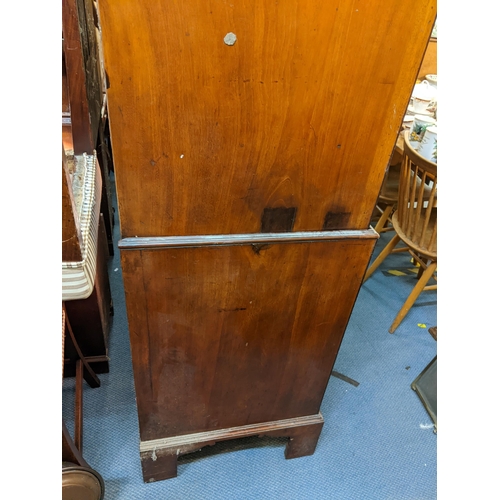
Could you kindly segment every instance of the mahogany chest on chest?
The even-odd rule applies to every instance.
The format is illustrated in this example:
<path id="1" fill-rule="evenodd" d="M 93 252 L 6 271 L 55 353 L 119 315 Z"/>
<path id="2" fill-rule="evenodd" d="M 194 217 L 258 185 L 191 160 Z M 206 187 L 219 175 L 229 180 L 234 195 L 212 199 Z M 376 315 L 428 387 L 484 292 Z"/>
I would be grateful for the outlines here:
<path id="1" fill-rule="evenodd" d="M 122 240 L 120 245 L 140 427 L 140 451 L 145 481 L 175 477 L 178 456 L 222 440 L 253 435 L 277 435 L 290 437 L 285 454 L 290 459 L 313 453 L 323 424 L 320 408 L 326 385 L 377 237 L 369 222 L 436 15 L 436 2 L 333 0 L 250 1 L 154 0 L 135 1 L 99 0 L 106 69 L 109 81 L 108 102 Z"/>

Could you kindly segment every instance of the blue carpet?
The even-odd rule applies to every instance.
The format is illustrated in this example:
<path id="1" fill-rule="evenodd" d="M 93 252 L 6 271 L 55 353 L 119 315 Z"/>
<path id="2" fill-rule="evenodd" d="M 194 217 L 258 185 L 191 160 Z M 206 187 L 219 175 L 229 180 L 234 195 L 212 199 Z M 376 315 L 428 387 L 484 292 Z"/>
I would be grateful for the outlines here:
<path id="1" fill-rule="evenodd" d="M 325 422 L 314 456 L 285 461 L 283 439 L 251 438 L 241 442 L 221 444 L 181 458 L 177 478 L 149 484 L 143 483 L 139 455 L 139 433 L 124 294 L 118 250 L 119 226 L 115 224 L 115 256 L 110 260 L 109 271 L 114 309 L 114 315 L 110 337 L 110 374 L 100 375 L 101 387 L 97 389 L 84 388 L 84 422 L 83 453 L 88 463 L 102 475 L 106 486 L 105 500 L 126 499 L 210 500 L 214 499 L 359 500 L 427 500 L 437 498 L 436 436 L 429 416 L 410 384 L 436 354 L 436 343 L 427 330 L 437 324 L 435 291 L 423 292 L 394 335 L 388 334 L 388 328 L 415 283 L 415 276 L 390 276 L 383 271 L 411 267 L 409 254 L 392 254 L 360 290 L 335 366 L 336 371 L 358 382 L 358 387 L 331 376 L 321 409 Z M 74 380 L 66 379 L 63 385 L 63 415 L 71 432 L 73 427 Z M 378 241 L 374 256 L 378 253 L 392 235 L 386 232 Z"/>

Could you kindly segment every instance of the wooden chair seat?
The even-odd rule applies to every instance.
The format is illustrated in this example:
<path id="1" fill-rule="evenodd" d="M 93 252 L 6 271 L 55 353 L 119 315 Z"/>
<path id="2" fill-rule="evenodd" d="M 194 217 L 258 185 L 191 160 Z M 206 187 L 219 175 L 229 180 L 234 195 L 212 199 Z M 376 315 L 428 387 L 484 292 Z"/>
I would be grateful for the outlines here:
<path id="1" fill-rule="evenodd" d="M 429 248 L 419 245 L 412 240 L 411 236 L 407 235 L 401 226 L 398 219 L 398 211 L 395 212 L 392 217 L 392 223 L 396 232 L 400 238 L 408 247 L 412 247 L 418 253 L 432 259 L 437 259 L 437 241 L 431 239 L 433 229 L 437 223 L 437 207 L 432 210 L 428 225 L 425 230 L 424 241 L 432 241 L 432 242 Z M 423 219 L 419 219 L 416 229 L 416 233 L 421 233 L 423 228 L 424 223 Z"/>

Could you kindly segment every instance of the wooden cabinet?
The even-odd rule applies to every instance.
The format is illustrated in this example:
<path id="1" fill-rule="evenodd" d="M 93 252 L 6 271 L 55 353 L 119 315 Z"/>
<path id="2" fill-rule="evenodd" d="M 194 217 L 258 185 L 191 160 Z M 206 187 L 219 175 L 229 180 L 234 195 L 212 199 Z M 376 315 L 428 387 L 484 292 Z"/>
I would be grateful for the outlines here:
<path id="1" fill-rule="evenodd" d="M 109 78 L 108 103 L 122 238 L 120 243 L 137 395 L 144 479 L 149 481 L 175 476 L 177 456 L 219 440 L 254 434 L 289 435 L 287 458 L 313 453 L 323 421 L 319 412 L 324 390 L 377 235 L 368 225 L 435 18 L 436 0 L 407 4 L 398 1 L 320 0 L 209 2 L 201 0 L 143 1 L 99 0 L 106 71 Z"/>
<path id="2" fill-rule="evenodd" d="M 281 435 L 295 437 L 287 452 L 288 458 L 313 453 L 323 422 L 320 407 L 338 349 L 376 239 L 374 230 L 337 232 L 233 235 L 215 240 L 209 237 L 151 239 L 145 246 L 134 238 L 121 240 L 123 276 L 125 283 L 141 438 L 141 456 L 145 480 L 169 477 L 175 473 L 178 454 L 197 449 L 214 441 L 233 438 L 241 433 Z M 165 471 L 157 471 L 159 456 L 165 464 Z"/>
<path id="3" fill-rule="evenodd" d="M 109 83 L 108 96 L 122 237 L 260 232 L 264 209 L 280 207 L 296 208 L 294 230 L 348 229 L 367 227 L 434 21 L 435 0 L 424 0 L 417 5 L 401 5 L 400 1 L 319 0 L 214 2 L 202 0 L 125 2 L 116 0 L 100 0 L 104 49 Z M 228 31 L 236 34 L 237 42 L 230 47 L 223 42 Z"/>

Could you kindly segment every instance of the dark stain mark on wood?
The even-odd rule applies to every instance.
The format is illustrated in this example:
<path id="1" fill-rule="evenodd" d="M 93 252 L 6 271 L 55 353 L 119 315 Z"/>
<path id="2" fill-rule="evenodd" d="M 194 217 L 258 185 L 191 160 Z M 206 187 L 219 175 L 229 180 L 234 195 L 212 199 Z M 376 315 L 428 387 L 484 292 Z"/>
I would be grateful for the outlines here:
<path id="1" fill-rule="evenodd" d="M 239 311 L 243 311 L 247 309 L 246 307 L 243 307 L 239 308 L 232 308 L 228 309 L 224 308 L 219 308 L 218 311 L 221 312 L 228 312 Z"/>
<path id="2" fill-rule="evenodd" d="M 252 250 L 258 255 L 260 255 L 260 251 L 263 250 L 265 250 L 271 247 L 271 245 L 269 244 L 251 244 Z"/>
<path id="3" fill-rule="evenodd" d="M 323 227 L 323 230 L 334 230 L 347 229 L 349 226 L 349 221 L 351 213 L 350 212 L 336 211 L 330 211 L 325 215 Z"/>
<path id="4" fill-rule="evenodd" d="M 262 215 L 261 222 L 261 233 L 292 232 L 297 210 L 296 206 L 288 208 L 284 207 L 278 207 L 276 208 L 265 208 Z"/>

